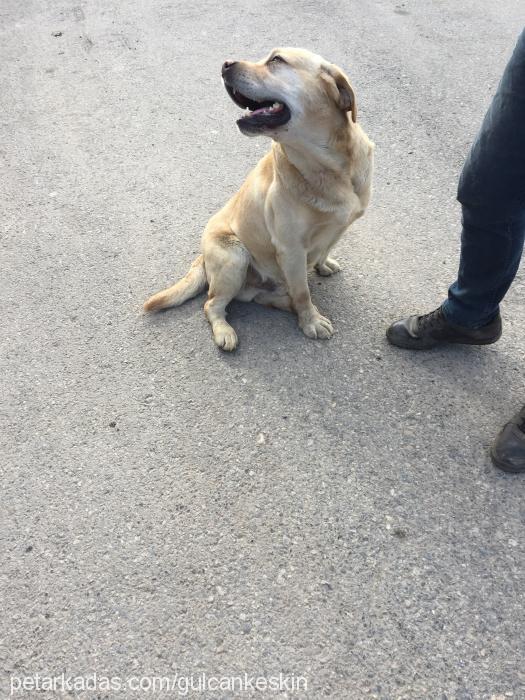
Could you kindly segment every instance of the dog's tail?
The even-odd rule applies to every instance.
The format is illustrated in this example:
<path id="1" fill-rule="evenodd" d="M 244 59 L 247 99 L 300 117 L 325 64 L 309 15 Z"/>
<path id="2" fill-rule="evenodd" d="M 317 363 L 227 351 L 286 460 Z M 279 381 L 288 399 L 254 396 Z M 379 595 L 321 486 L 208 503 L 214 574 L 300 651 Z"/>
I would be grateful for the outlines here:
<path id="1" fill-rule="evenodd" d="M 169 307 L 181 305 L 204 290 L 207 284 L 207 279 L 204 264 L 204 257 L 201 253 L 192 264 L 189 271 L 182 279 L 172 286 L 152 296 L 145 302 L 143 307 L 145 311 L 156 311 Z"/>

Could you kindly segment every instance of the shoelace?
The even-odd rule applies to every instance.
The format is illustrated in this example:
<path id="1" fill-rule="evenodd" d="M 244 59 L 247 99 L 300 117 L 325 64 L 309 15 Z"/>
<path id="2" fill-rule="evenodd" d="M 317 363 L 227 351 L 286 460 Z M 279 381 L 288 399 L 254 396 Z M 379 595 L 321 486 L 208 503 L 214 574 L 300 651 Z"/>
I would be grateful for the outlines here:
<path id="1" fill-rule="evenodd" d="M 439 307 L 433 311 L 418 318 L 418 330 L 419 332 L 423 331 L 427 329 L 431 329 L 437 326 L 441 326 L 443 322 L 443 315 L 440 307 Z"/>

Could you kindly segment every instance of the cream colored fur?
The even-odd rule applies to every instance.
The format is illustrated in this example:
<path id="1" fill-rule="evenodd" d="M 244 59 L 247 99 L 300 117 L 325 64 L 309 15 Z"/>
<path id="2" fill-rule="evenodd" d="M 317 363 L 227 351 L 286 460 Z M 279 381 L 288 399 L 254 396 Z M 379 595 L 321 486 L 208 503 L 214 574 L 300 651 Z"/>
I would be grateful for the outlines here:
<path id="1" fill-rule="evenodd" d="M 233 299 L 257 302 L 296 312 L 300 328 L 309 338 L 329 338 L 334 331 L 330 320 L 321 314 L 312 302 L 307 280 L 307 272 L 313 268 L 321 275 L 333 275 L 341 266 L 328 254 L 353 221 L 364 213 L 370 198 L 374 146 L 358 123 L 355 96 L 347 77 L 340 69 L 316 55 L 302 49 L 278 49 L 258 63 L 236 62 L 234 72 L 236 89 L 256 101 L 270 97 L 288 104 L 291 114 L 290 122 L 276 129 L 260 131 L 273 139 L 273 146 L 249 175 L 240 189 L 208 223 L 203 234 L 202 251 L 184 278 L 171 287 L 152 296 L 144 305 L 147 312 L 181 304 L 209 286 L 205 310 L 217 346 L 228 351 L 234 350 L 238 342 L 236 332 L 226 319 L 226 308 Z M 284 61 L 270 61 L 277 51 Z"/>

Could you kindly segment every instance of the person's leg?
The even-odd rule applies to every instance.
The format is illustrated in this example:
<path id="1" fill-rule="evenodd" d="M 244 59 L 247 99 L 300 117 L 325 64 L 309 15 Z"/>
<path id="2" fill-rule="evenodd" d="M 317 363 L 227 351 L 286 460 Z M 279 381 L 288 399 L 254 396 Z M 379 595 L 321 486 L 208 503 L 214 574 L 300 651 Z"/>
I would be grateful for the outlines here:
<path id="1" fill-rule="evenodd" d="M 436 310 L 423 316 L 412 316 L 392 324 L 386 332 L 390 343 L 406 348 L 425 349 L 447 342 L 480 344 L 494 342 L 501 334 L 499 307 L 517 272 L 522 254 L 525 235 L 525 30 L 520 37 L 463 170 L 458 189 L 458 199 L 462 205 L 462 243 L 458 278 L 450 287 L 447 300 Z M 491 449 L 491 458 L 496 467 L 508 472 L 525 473 L 525 406 L 520 410 L 500 431 Z"/>
<path id="2" fill-rule="evenodd" d="M 450 287 L 448 298 L 439 309 L 423 316 L 411 316 L 392 324 L 387 331 L 387 337 L 392 344 L 411 349 L 427 349 L 443 343 L 485 344 L 495 342 L 501 335 L 499 305 L 516 274 L 522 253 L 525 234 L 525 30 L 520 36 L 463 170 L 458 189 L 458 198 L 462 205 L 463 222 L 461 256 L 458 278 Z"/>
<path id="3" fill-rule="evenodd" d="M 450 287 L 448 297 L 442 307 L 446 319 L 454 324 L 471 328 L 478 328 L 488 323 L 498 314 L 500 302 L 508 290 L 517 272 L 522 254 L 525 234 L 525 30 L 521 35 L 465 164 L 458 187 L 458 199 L 462 205 L 462 224 L 461 255 L 458 278 Z"/>

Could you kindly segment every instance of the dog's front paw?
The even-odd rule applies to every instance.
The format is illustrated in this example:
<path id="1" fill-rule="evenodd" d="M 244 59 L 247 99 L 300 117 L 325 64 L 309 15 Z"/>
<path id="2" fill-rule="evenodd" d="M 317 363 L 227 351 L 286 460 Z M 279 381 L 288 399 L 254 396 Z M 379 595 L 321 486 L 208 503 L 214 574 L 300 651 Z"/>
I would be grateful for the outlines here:
<path id="1" fill-rule="evenodd" d="M 228 324 L 224 323 L 214 327 L 213 332 L 214 341 L 219 348 L 225 351 L 230 352 L 236 349 L 238 343 L 238 339 L 234 329 Z"/>
<path id="2" fill-rule="evenodd" d="M 326 258 L 322 263 L 318 263 L 315 268 L 318 273 L 323 276 L 330 276 L 340 271 L 341 267 L 335 259 L 331 258 Z"/>
<path id="3" fill-rule="evenodd" d="M 329 319 L 317 313 L 317 314 L 306 319 L 300 321 L 300 326 L 303 332 L 307 337 L 315 339 L 329 339 L 333 334 L 334 330 L 332 324 Z"/>

